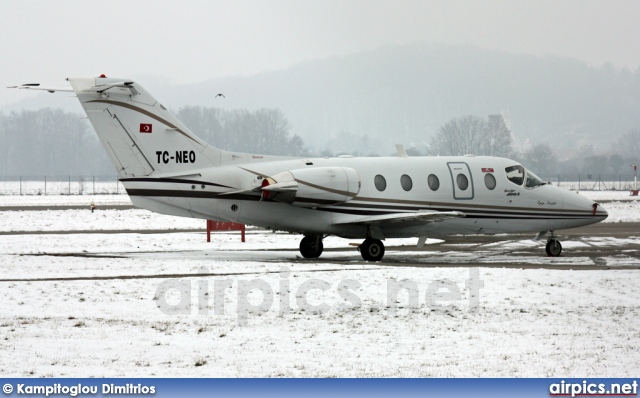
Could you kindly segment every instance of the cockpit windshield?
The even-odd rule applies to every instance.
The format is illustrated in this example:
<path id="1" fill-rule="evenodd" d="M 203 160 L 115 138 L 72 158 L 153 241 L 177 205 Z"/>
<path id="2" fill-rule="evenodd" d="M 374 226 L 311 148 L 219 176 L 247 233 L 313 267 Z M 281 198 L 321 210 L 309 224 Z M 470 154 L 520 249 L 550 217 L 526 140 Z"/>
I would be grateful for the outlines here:
<path id="1" fill-rule="evenodd" d="M 532 172 L 528 170 L 526 170 L 526 185 L 525 183 L 526 188 L 532 188 L 540 186 L 547 184 L 546 183 L 542 181 L 539 177 Z"/>
<path id="2" fill-rule="evenodd" d="M 519 186 L 524 184 L 526 188 L 534 188 L 545 184 L 540 178 L 530 171 L 519 165 L 516 165 L 505 168 L 505 172 L 507 177 L 509 181 Z"/>

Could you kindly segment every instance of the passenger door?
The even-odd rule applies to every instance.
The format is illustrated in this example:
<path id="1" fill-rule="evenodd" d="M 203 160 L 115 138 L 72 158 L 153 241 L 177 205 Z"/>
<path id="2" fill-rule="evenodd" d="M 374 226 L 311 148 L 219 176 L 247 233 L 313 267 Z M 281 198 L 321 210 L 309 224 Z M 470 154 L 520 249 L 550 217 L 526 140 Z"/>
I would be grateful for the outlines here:
<path id="1" fill-rule="evenodd" d="M 469 166 L 463 162 L 447 162 L 452 180 L 453 192 L 453 198 L 457 200 L 470 200 L 474 198 L 474 188 L 473 181 Z"/>

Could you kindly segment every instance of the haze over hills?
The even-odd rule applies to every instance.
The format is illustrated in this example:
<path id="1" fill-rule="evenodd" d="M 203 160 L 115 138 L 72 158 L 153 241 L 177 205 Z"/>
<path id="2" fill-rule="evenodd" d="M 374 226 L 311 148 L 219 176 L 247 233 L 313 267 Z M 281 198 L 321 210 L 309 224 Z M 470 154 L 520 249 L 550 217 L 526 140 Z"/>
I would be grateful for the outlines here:
<path id="1" fill-rule="evenodd" d="M 172 100 L 179 104 L 197 103 L 201 105 L 250 108 L 277 107 L 283 110 L 293 127 L 292 132 L 300 135 L 312 149 L 328 144 L 335 147 L 344 142 L 346 147 L 334 149 L 384 153 L 392 150 L 395 142 L 421 146 L 449 119 L 470 114 L 482 116 L 504 112 L 509 120 L 518 145 L 523 146 L 528 142 L 550 142 L 561 153 L 571 152 L 582 144 L 592 144 L 596 147 L 609 147 L 610 139 L 640 125 L 640 71 L 617 70 L 611 66 L 591 67 L 579 61 L 555 57 L 541 57 L 484 50 L 469 46 L 433 46 L 422 44 L 381 48 L 377 50 L 305 63 L 280 71 L 249 77 L 213 80 L 202 84 L 173 87 Z M 357 148 L 360 136 L 368 136 L 368 148 Z M 215 100 L 214 94 L 223 91 L 227 97 L 226 101 Z"/>
<path id="2" fill-rule="evenodd" d="M 561 157 L 574 155 L 581 145 L 590 144 L 597 149 L 607 150 L 615 138 L 632 129 L 640 128 L 640 70 L 617 69 L 609 65 L 593 67 L 577 60 L 555 57 L 542 57 L 481 49 L 476 47 L 418 44 L 386 47 L 371 51 L 307 62 L 283 70 L 246 77 L 223 78 L 197 84 L 169 85 L 138 80 L 166 105 L 176 110 L 186 104 L 231 109 L 280 108 L 291 125 L 291 133 L 301 136 L 310 152 L 318 154 L 324 149 L 361 155 L 393 153 L 395 143 L 424 150 L 432 135 L 449 119 L 468 115 L 482 116 L 503 113 L 514 134 L 516 148 L 523 149 L 534 143 L 549 142 Z M 48 98 L 38 97 L 4 108 L 4 110 L 64 105 L 67 110 L 82 111 L 75 101 Z M 216 97 L 217 93 L 224 93 L 226 98 Z"/>

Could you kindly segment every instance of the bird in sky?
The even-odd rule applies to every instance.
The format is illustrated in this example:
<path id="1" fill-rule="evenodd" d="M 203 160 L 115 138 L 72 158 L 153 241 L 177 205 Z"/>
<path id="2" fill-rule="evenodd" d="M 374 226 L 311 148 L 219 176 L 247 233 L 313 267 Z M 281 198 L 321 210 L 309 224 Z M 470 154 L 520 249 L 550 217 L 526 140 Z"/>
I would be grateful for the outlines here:
<path id="1" fill-rule="evenodd" d="M 218 94 L 214 97 L 216 98 L 219 97 L 227 98 L 223 95 L 225 94 L 220 94 L 222 93 Z"/>

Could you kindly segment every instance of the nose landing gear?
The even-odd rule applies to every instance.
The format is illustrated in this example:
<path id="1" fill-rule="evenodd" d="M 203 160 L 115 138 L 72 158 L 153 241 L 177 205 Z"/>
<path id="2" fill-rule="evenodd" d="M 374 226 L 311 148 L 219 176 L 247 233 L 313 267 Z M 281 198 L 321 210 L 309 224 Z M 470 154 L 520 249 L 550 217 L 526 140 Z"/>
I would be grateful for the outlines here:
<path id="1" fill-rule="evenodd" d="M 559 240 L 556 239 L 556 236 L 553 231 L 551 231 L 551 235 L 546 245 L 546 252 L 548 256 L 553 257 L 559 257 L 562 251 L 562 246 Z"/>

